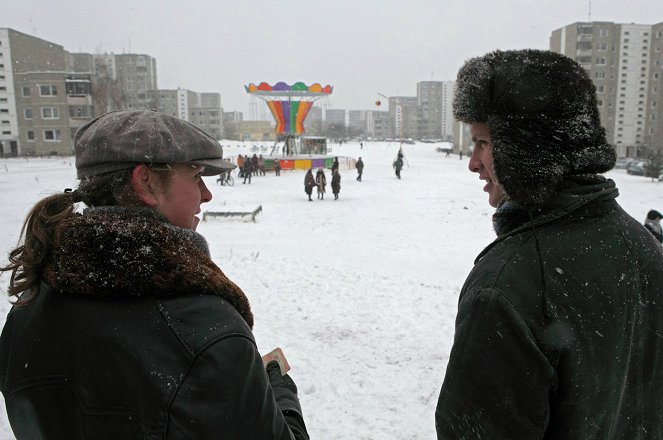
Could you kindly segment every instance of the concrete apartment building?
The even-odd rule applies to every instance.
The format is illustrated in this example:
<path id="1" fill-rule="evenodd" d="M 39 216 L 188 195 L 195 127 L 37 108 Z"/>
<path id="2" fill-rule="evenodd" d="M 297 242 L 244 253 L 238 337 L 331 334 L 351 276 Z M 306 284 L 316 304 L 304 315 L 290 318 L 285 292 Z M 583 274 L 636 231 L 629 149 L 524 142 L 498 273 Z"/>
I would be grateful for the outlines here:
<path id="1" fill-rule="evenodd" d="M 368 137 L 378 140 L 382 140 L 389 137 L 390 115 L 388 111 L 369 110 L 366 114 L 366 129 Z"/>
<path id="2" fill-rule="evenodd" d="M 310 109 L 304 121 L 304 125 L 305 135 L 318 135 L 322 133 L 322 108 L 314 104 Z"/>
<path id="3" fill-rule="evenodd" d="M 618 156 L 646 157 L 657 152 L 663 152 L 663 138 L 661 105 L 663 65 L 663 22 L 655 25 L 639 24 L 619 24 L 611 22 L 577 22 L 553 31 L 550 40 L 550 49 L 575 59 L 587 70 L 597 89 L 597 95 L 602 124 L 606 130 L 608 142 L 616 146 Z"/>
<path id="4" fill-rule="evenodd" d="M 452 110 L 452 105 L 454 89 L 454 81 L 422 81 L 417 83 L 417 102 L 419 114 L 419 119 L 417 136 L 421 139 L 429 139 L 447 141 L 453 139 L 453 124 L 454 120 Z"/>
<path id="5" fill-rule="evenodd" d="M 171 89 L 151 90 L 148 94 L 148 102 L 149 108 L 157 109 L 159 111 L 189 121 L 217 139 L 223 139 L 223 111 L 221 105 L 221 95 L 218 93 L 206 92 L 208 93 L 200 93 L 185 89 L 179 88 L 177 89 Z"/>
<path id="6" fill-rule="evenodd" d="M 158 89 L 157 82 L 156 60 L 151 56 L 144 54 L 106 54 L 72 53 L 68 55 L 70 67 L 73 71 L 89 73 L 93 78 L 94 86 L 95 116 L 112 110 L 121 109 L 143 110 L 153 108 L 151 101 L 153 96 L 152 91 Z"/>
<path id="7" fill-rule="evenodd" d="M 389 116 L 389 129 L 388 137 L 395 139 L 419 139 L 418 129 L 421 124 L 421 111 L 418 105 L 418 101 L 417 97 L 398 96 L 388 98 L 389 106 L 388 110 Z"/>
<path id="8" fill-rule="evenodd" d="M 346 109 L 325 109 L 325 123 L 328 127 L 333 126 L 346 127 Z"/>
<path id="9" fill-rule="evenodd" d="M 73 136 L 77 129 L 89 119 L 92 113 L 91 80 L 90 75 L 85 73 L 77 73 L 68 68 L 67 54 L 62 46 L 7 28 L 0 28 L 0 155 L 10 156 L 25 155 L 47 155 L 54 154 L 69 155 L 73 153 Z"/>

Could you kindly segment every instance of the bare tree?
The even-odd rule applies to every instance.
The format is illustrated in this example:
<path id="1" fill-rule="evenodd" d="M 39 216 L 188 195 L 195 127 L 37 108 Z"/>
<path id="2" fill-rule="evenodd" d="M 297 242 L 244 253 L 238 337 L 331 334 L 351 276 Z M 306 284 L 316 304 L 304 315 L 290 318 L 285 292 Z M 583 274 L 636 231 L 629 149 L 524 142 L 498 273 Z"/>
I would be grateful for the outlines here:
<path id="1" fill-rule="evenodd" d="M 112 77 L 106 64 L 102 62 L 97 64 L 95 73 L 92 78 L 92 83 L 91 92 L 95 116 L 114 110 L 126 108 L 127 101 L 125 92 L 120 81 Z"/>

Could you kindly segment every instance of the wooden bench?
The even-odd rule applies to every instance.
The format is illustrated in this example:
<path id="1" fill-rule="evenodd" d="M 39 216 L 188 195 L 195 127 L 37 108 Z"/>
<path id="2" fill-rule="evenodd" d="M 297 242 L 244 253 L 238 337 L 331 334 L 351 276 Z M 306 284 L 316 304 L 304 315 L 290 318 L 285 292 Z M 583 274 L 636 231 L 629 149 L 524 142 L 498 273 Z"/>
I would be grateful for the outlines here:
<path id="1" fill-rule="evenodd" d="M 208 217 L 214 218 L 215 217 L 231 217 L 240 216 L 242 217 L 247 216 L 251 216 L 253 222 L 255 222 L 255 218 L 258 213 L 262 211 L 262 207 L 260 204 L 255 210 L 251 211 L 207 211 L 203 213 L 202 221 L 206 221 Z"/>

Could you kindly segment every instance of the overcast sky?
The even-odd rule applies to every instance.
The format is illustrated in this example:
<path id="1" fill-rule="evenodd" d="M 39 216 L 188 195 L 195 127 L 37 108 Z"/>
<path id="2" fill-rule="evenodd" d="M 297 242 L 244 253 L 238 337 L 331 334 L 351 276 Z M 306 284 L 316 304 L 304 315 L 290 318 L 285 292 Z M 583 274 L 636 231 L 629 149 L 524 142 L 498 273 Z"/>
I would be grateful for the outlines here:
<path id="1" fill-rule="evenodd" d="M 249 98 L 243 86 L 251 82 L 297 82 L 331 84 L 335 88 L 327 102 L 330 108 L 373 109 L 379 93 L 389 96 L 415 96 L 417 82 L 424 80 L 454 80 L 458 69 L 466 59 L 496 49 L 538 48 L 548 49 L 551 31 L 569 24 L 590 19 L 590 2 L 586 0 L 345 0 L 326 1 L 304 0 L 0 0 L 0 25 L 62 45 L 69 52 L 108 53 L 141 53 L 156 57 L 159 89 L 185 88 L 198 92 L 220 92 L 224 109 L 244 111 L 247 118 Z M 649 24 L 663 22 L 663 2 L 659 0 L 591 0 L 591 21 Z"/>

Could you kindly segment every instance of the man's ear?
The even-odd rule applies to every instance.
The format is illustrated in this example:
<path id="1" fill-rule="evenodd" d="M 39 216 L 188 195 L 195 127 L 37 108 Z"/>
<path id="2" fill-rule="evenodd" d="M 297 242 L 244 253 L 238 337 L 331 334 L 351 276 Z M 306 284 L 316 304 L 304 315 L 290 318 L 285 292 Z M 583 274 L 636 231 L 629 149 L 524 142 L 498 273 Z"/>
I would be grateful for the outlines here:
<path id="1" fill-rule="evenodd" d="M 131 177 L 131 186 L 140 201 L 147 206 L 154 207 L 158 205 L 158 200 L 155 194 L 155 188 L 156 177 L 149 168 L 149 167 L 143 164 L 139 164 L 133 169 Z"/>

